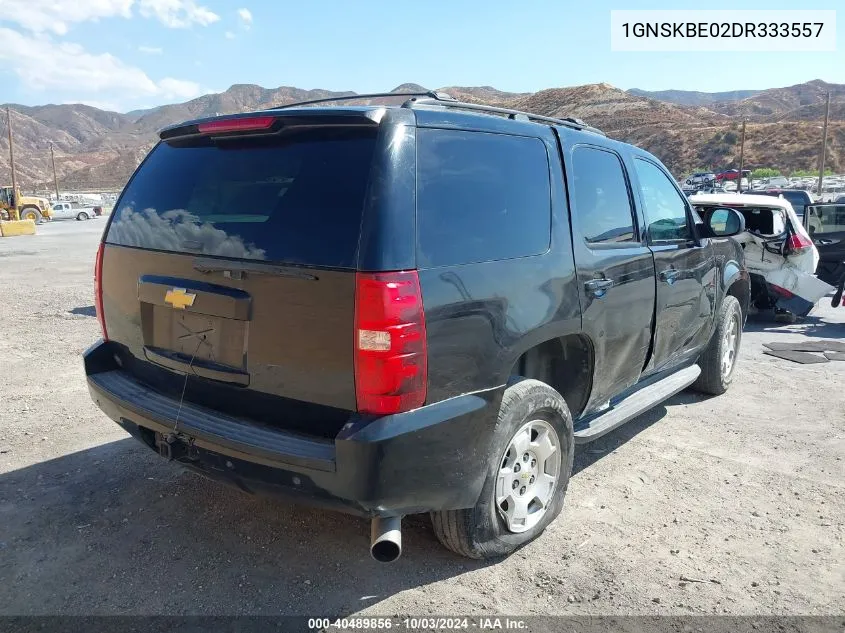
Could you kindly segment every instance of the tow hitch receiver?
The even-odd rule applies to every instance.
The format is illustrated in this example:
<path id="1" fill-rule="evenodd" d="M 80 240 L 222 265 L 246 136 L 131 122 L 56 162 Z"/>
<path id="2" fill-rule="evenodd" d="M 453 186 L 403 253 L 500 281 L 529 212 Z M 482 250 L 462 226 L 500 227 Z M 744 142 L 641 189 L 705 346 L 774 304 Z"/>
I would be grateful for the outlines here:
<path id="1" fill-rule="evenodd" d="M 197 451 L 192 442 L 189 438 L 182 439 L 174 433 L 164 434 L 157 432 L 155 434 L 155 441 L 160 456 L 170 461 L 187 459 L 194 460 L 198 458 Z"/>

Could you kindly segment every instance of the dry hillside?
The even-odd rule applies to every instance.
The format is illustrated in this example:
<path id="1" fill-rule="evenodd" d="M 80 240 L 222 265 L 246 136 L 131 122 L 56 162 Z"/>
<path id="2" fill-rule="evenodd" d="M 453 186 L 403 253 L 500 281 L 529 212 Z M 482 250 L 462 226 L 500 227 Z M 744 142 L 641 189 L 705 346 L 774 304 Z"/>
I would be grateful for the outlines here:
<path id="1" fill-rule="evenodd" d="M 579 118 L 621 140 L 637 143 L 657 155 L 677 176 L 697 168 L 717 169 L 737 166 L 739 149 L 739 127 L 742 117 L 749 121 L 744 165 L 775 167 L 785 171 L 816 168 L 820 142 L 819 122 L 823 114 L 825 93 L 832 92 L 830 147 L 827 160 L 831 169 L 845 172 L 845 86 L 817 81 L 772 90 L 716 93 L 624 91 L 604 83 L 543 90 L 536 93 L 509 93 L 489 86 L 473 87 L 450 86 L 439 89 L 462 100 L 516 108 L 550 116 Z M 52 178 L 49 147 L 52 141 L 61 188 L 119 189 L 155 141 L 159 128 L 187 119 L 253 110 L 304 100 L 356 94 L 350 91 L 307 90 L 291 87 L 268 89 L 259 86 L 239 84 L 222 93 L 205 95 L 190 101 L 122 115 L 79 104 L 35 106 L 12 105 L 18 175 L 23 188 L 49 189 Z M 5 117 L 0 117 L 0 184 L 10 180 Z M 394 92 L 424 91 L 424 87 L 411 83 L 395 87 Z M 401 98 L 385 100 L 390 104 L 402 102 Z M 664 93 L 667 100 L 651 98 Z"/>

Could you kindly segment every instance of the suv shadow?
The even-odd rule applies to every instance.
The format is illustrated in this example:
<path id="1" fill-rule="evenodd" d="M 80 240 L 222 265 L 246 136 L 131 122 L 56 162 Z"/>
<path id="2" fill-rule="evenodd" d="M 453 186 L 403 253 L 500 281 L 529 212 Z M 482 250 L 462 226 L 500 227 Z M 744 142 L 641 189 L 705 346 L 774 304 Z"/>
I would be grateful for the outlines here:
<path id="1" fill-rule="evenodd" d="M 404 524 L 405 550 L 403 558 L 389 566 L 370 559 L 367 520 L 250 495 L 205 479 L 166 462 L 134 440 L 124 439 L 0 475 L 0 614 L 243 614 L 340 616 L 363 609 L 405 590 L 485 567 L 488 563 L 459 558 L 438 545 L 427 516 L 408 516 Z"/>

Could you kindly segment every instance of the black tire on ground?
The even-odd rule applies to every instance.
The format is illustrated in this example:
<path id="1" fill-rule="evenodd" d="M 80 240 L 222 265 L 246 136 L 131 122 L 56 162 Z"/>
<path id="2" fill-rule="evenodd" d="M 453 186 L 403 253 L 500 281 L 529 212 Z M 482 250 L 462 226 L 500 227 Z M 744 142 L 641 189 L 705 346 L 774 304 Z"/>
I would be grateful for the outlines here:
<path id="1" fill-rule="evenodd" d="M 474 559 L 481 559 L 505 556 L 540 535 L 561 511 L 572 468 L 574 451 L 573 423 L 567 404 L 557 391 L 541 381 L 530 379 L 518 378 L 510 383 L 503 396 L 488 456 L 486 478 L 478 501 L 473 508 L 432 512 L 431 517 L 434 532 L 443 545 L 457 554 Z M 502 458 L 513 437 L 522 426 L 533 420 L 544 420 L 553 427 L 558 436 L 561 459 L 557 483 L 545 514 L 535 526 L 523 532 L 513 533 L 508 530 L 496 507 L 494 493 Z"/>
<path id="2" fill-rule="evenodd" d="M 42 222 L 42 216 L 41 212 L 37 208 L 31 207 L 27 207 L 22 209 L 20 213 L 20 219 L 28 219 L 32 220 L 37 223 Z"/>
<path id="3" fill-rule="evenodd" d="M 80 212 L 76 217 L 76 219 L 81 221 L 83 220 L 87 220 L 89 219 L 89 215 L 85 212 Z"/>
<path id="4" fill-rule="evenodd" d="M 701 374 L 692 386 L 694 390 L 713 395 L 720 395 L 726 392 L 731 382 L 736 366 L 736 358 L 741 348 L 743 317 L 738 299 L 728 294 L 723 300 L 718 316 L 717 326 L 709 343 L 699 358 L 698 364 L 701 368 Z M 737 329 L 737 336 L 735 356 L 729 372 L 725 373 L 722 368 L 722 361 L 725 350 L 726 342 L 725 333 L 732 319 L 736 319 Z"/>

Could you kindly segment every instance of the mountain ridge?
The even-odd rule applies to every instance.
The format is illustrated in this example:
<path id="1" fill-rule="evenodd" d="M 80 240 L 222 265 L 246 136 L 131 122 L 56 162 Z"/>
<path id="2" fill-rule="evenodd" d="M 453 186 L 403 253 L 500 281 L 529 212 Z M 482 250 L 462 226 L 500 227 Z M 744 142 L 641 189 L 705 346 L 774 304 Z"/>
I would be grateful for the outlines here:
<path id="1" fill-rule="evenodd" d="M 743 118 L 747 120 L 746 166 L 773 166 L 784 170 L 814 168 L 820 140 L 815 129 L 823 113 L 826 92 L 832 93 L 828 164 L 832 169 L 845 171 L 845 85 L 813 80 L 802 84 L 766 90 L 692 94 L 709 95 L 707 103 L 682 105 L 647 95 L 685 92 L 623 90 L 606 83 L 544 89 L 533 93 L 506 92 L 491 86 L 449 86 L 437 89 L 464 101 L 520 109 L 551 117 L 577 117 L 620 140 L 636 143 L 659 157 L 677 175 L 693 169 L 736 166 L 738 151 L 736 133 Z M 156 142 L 158 129 L 185 120 L 268 108 L 304 100 L 357 95 L 351 90 L 302 89 L 288 85 L 270 89 L 254 84 L 234 84 L 224 92 L 207 94 L 189 101 L 125 113 L 113 112 L 82 104 L 12 105 L 18 179 L 25 189 L 51 189 L 50 144 L 55 147 L 56 165 L 61 188 L 120 189 L 143 157 Z M 0 185 L 9 180 L 8 147 L 5 116 L 0 116 Z M 416 83 L 402 83 L 392 92 L 421 92 L 427 89 Z M 392 105 L 402 103 L 403 97 L 385 100 Z"/>

